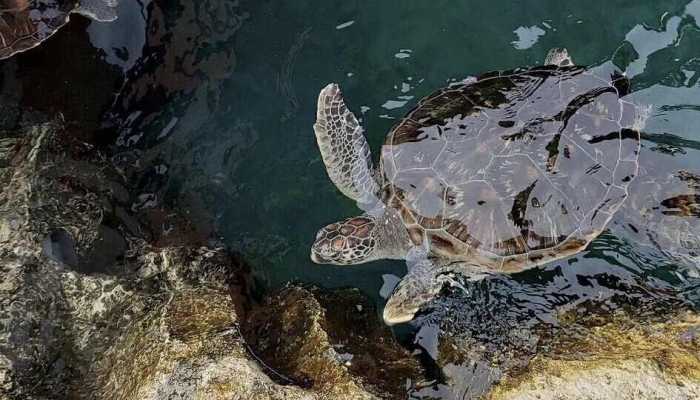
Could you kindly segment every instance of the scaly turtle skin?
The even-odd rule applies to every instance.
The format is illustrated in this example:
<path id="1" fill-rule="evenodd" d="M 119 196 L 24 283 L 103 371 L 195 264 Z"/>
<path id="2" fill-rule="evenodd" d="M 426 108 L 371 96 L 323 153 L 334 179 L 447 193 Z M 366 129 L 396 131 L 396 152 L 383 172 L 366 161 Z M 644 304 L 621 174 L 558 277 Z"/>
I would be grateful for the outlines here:
<path id="1" fill-rule="evenodd" d="M 17 53 L 31 49 L 47 39 L 68 22 L 70 13 L 78 13 L 99 21 L 114 21 L 117 17 L 116 10 L 117 0 L 0 0 L 0 59 L 8 58 Z"/>
<path id="2" fill-rule="evenodd" d="M 440 90 L 421 100 L 389 133 L 382 148 L 379 171 L 374 171 L 369 149 L 356 118 L 345 106 L 338 86 L 332 84 L 321 90 L 315 133 L 330 178 L 343 193 L 357 201 L 367 214 L 321 228 L 311 251 L 315 263 L 356 264 L 383 258 L 406 259 L 409 271 L 390 297 L 383 315 L 387 324 L 409 321 L 421 306 L 433 298 L 456 271 L 475 278 L 491 273 L 513 273 L 580 252 L 600 234 L 628 196 L 628 187 L 638 173 L 639 134 L 648 113 L 621 98 L 628 93 L 629 81 L 617 72 L 590 70 L 573 64 L 564 49 L 551 51 L 544 66 L 491 73 Z"/>

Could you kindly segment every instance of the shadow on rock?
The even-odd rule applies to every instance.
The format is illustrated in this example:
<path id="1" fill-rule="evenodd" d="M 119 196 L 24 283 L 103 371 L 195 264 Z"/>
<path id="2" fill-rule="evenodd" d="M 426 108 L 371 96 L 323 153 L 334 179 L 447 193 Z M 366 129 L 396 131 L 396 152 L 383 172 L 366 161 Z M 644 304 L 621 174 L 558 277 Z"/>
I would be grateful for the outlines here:
<path id="1" fill-rule="evenodd" d="M 340 398 L 375 398 L 361 392 L 365 390 L 381 398 L 404 399 L 407 391 L 422 375 L 422 368 L 409 352 L 398 345 L 388 328 L 380 323 L 375 309 L 364 296 L 354 289 L 325 291 L 315 288 L 288 287 L 266 298 L 263 303 L 253 309 L 244 328 L 244 335 L 252 349 L 279 380 L 284 383 L 293 383 Z M 349 393 L 356 393 L 351 397 L 344 397 Z"/>

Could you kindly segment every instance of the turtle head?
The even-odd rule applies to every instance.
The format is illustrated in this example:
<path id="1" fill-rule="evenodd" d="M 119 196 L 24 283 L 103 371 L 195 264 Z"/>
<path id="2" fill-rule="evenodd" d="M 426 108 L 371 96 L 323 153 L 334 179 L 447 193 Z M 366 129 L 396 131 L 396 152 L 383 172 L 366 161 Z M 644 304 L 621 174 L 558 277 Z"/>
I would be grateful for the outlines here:
<path id="1" fill-rule="evenodd" d="M 377 253 L 378 240 L 377 224 L 375 218 L 366 215 L 348 219 L 328 225 L 319 230 L 311 250 L 311 258 L 313 262 L 320 264 L 326 264 L 347 265 L 364 263 L 381 258 Z"/>

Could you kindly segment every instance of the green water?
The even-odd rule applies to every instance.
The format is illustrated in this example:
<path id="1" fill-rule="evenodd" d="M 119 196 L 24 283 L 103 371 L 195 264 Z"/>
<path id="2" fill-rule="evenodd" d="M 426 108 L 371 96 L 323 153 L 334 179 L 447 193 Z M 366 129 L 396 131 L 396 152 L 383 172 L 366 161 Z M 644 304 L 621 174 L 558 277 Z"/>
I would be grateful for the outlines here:
<path id="1" fill-rule="evenodd" d="M 700 1 L 563 1 L 559 0 L 503 1 L 258 1 L 202 0 L 193 5 L 187 1 L 123 2 L 121 18 L 112 24 L 92 23 L 85 30 L 103 58 L 120 69 L 127 79 L 102 122 L 117 132 L 114 161 L 128 173 L 142 194 L 133 209 L 168 204 L 186 210 L 201 230 L 243 254 L 264 286 L 272 288 L 294 281 L 330 287 L 357 286 L 382 305 L 383 276 L 405 274 L 402 261 L 383 261 L 344 268 L 311 263 L 308 250 L 319 226 L 360 213 L 354 203 L 340 194 L 327 177 L 312 131 L 318 91 L 329 82 L 339 82 L 350 107 L 361 119 L 375 155 L 387 132 L 421 97 L 448 83 L 491 70 L 539 65 L 551 47 L 567 47 L 577 65 L 597 65 L 611 61 L 632 79 L 633 100 L 654 106 L 646 132 L 666 147 L 646 140 L 644 145 L 659 169 L 700 171 Z M 485 283 L 473 295 L 474 304 L 507 295 L 510 300 L 487 307 L 512 312 L 514 322 L 550 318 L 555 307 L 594 298 L 640 297 L 637 285 L 678 292 L 683 299 L 699 303 L 697 271 L 675 269 L 672 262 L 624 238 L 624 229 L 601 236 L 585 254 L 510 278 L 502 277 Z M 480 322 L 465 315 L 454 320 L 455 330 Z M 442 396 L 449 397 L 460 391 L 442 388 Z M 434 318 L 452 319 L 437 312 Z M 418 335 L 417 344 L 428 347 Z M 460 384 L 470 386 L 466 378 Z"/>
<path id="2" fill-rule="evenodd" d="M 309 261 L 309 247 L 318 227 L 359 212 L 354 203 L 340 194 L 326 176 L 312 131 L 317 93 L 327 82 L 339 82 L 351 109 L 360 115 L 375 154 L 388 130 L 421 97 L 449 82 L 492 70 L 541 64 L 550 47 L 567 47 L 577 64 L 594 65 L 612 60 L 630 75 L 635 90 L 656 108 L 648 127 L 652 133 L 670 133 L 691 141 L 700 139 L 695 127 L 700 99 L 697 93 L 700 4 L 696 1 L 599 1 L 577 2 L 545 1 L 439 1 L 307 2 L 248 1 L 232 2 L 209 0 L 196 7 L 151 3 L 146 8 L 152 17 L 144 24 L 153 26 L 154 14 L 164 19 L 160 38 L 140 43 L 124 32 L 123 26 L 144 26 L 139 13 L 132 12 L 116 24 L 94 24 L 90 28 L 91 39 L 108 54 L 107 59 L 123 67 L 131 79 L 116 102 L 114 117 L 121 125 L 120 150 L 126 160 L 147 155 L 139 164 L 144 193 L 159 200 L 183 205 L 217 232 L 224 242 L 247 256 L 259 278 L 273 288 L 289 281 L 316 283 L 328 287 L 353 285 L 376 297 L 384 274 L 402 275 L 405 268 L 401 262 L 381 262 L 349 267 L 318 266 Z M 697 150 L 688 148 L 680 163 L 688 168 L 697 167 Z M 171 59 L 187 63 L 187 68 L 157 67 Z M 132 49 L 126 62 L 115 56 L 117 47 Z M 674 111 L 662 112 L 664 105 L 682 106 Z M 146 89 L 147 84 L 163 90 Z"/>
<path id="3" fill-rule="evenodd" d="M 231 143 L 238 146 L 230 160 L 219 164 L 209 160 L 192 168 L 208 182 L 198 187 L 213 194 L 204 207 L 216 216 L 216 226 L 226 242 L 249 256 L 258 274 L 273 286 L 292 280 L 331 286 L 354 285 L 376 295 L 385 273 L 403 274 L 401 262 L 381 262 L 351 267 L 318 266 L 310 262 L 307 251 L 317 229 L 326 223 L 359 213 L 353 202 L 340 194 L 327 178 L 311 130 L 315 115 L 315 101 L 319 89 L 329 82 L 340 82 L 351 109 L 362 114 L 363 124 L 375 153 L 388 130 L 418 99 L 450 81 L 491 70 L 541 64 L 550 47 L 567 47 L 577 63 L 590 65 L 604 62 L 616 55 L 623 70 L 635 55 L 629 44 L 639 38 L 648 55 L 647 65 L 632 78 L 637 90 L 660 84 L 668 86 L 671 98 L 674 86 L 693 86 L 697 78 L 698 30 L 693 18 L 686 13 L 687 1 L 593 2 L 530 1 L 524 2 L 460 1 L 304 2 L 242 1 L 239 12 L 247 14 L 233 40 L 236 63 L 230 78 L 221 83 L 219 106 L 201 117 L 207 120 L 202 127 L 180 136 L 185 138 L 198 137 L 190 152 Z M 674 122 L 672 133 L 690 139 L 700 138 L 690 120 Z M 386 109 L 387 101 L 405 102 L 403 107 Z M 682 100 L 689 105 L 699 104 L 700 95 Z M 666 37 L 680 34 L 683 39 L 665 44 Z M 664 129 L 664 122 L 657 118 L 650 127 Z M 697 112 L 678 113 L 678 121 L 689 114 L 698 119 Z M 689 82 L 669 82 L 690 74 Z M 700 7 L 696 4 L 688 7 L 690 13 Z M 188 180 L 187 175 L 173 178 Z"/>

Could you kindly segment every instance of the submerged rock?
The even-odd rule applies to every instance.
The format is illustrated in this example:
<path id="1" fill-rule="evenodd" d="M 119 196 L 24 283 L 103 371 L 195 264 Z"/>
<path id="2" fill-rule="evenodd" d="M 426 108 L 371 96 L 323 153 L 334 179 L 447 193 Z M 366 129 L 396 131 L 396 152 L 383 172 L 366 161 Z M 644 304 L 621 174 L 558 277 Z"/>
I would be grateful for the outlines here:
<path id="1" fill-rule="evenodd" d="M 72 156 L 88 147 L 85 143 L 70 142 L 59 135 L 61 123 L 56 122 L 31 124 L 9 136 L 15 138 L 15 145 L 6 147 L 5 181 L 0 194 L 0 269 L 2 267 L 0 297 L 0 397 L 29 399 L 61 397 L 69 392 L 67 383 L 79 375 L 74 348 L 74 326 L 82 321 L 72 321 L 72 305 L 64 284 L 78 261 L 96 238 L 95 234 L 104 214 L 102 200 L 106 199 L 110 190 L 108 182 L 97 159 L 95 163 L 75 161 Z"/>
<path id="2" fill-rule="evenodd" d="M 493 400 L 540 400 L 621 399 L 640 400 L 651 399 L 687 400 L 700 398 L 700 317 L 694 314 L 686 314 L 673 321 L 647 325 L 636 324 L 626 319 L 618 320 L 593 329 L 586 336 L 573 340 L 558 340 L 553 343 L 550 351 L 540 354 L 533 359 L 524 371 L 505 378 L 488 397 Z"/>
<path id="3" fill-rule="evenodd" d="M 264 300 L 262 305 L 253 309 L 245 328 L 245 335 L 253 349 L 266 365 L 278 372 L 280 380 L 291 382 L 325 393 L 332 398 L 355 399 L 381 398 L 390 399 L 404 399 L 407 391 L 422 375 L 422 369 L 417 361 L 395 341 L 388 329 L 379 322 L 373 306 L 356 290 L 344 290 L 324 292 L 297 287 L 289 287 Z"/>
<path id="4" fill-rule="evenodd" d="M 320 303 L 311 295 L 300 303 L 311 308 L 289 312 L 289 323 L 309 324 L 311 331 L 295 330 L 276 351 L 285 354 L 297 354 L 300 371 L 330 379 L 322 385 L 299 385 L 283 381 L 251 352 L 240 332 L 250 308 L 248 289 L 251 285 L 247 269 L 237 256 L 216 245 L 204 243 L 199 237 L 182 235 L 173 240 L 165 240 L 132 214 L 128 206 L 131 198 L 125 180 L 96 147 L 72 137 L 60 121 L 23 123 L 21 131 L 8 136 L 0 150 L 5 182 L 0 193 L 0 399 L 160 399 L 183 398 L 240 399 L 327 399 L 330 394 L 345 399 L 370 399 L 384 375 L 368 378 L 368 389 L 344 365 L 344 360 L 330 356 L 342 339 L 329 340 Z M 403 372 L 416 366 L 391 339 L 386 329 L 380 335 L 390 341 L 367 349 L 390 349 L 400 369 L 386 363 L 381 365 L 403 379 Z M 361 329 L 372 339 L 380 326 L 375 323 L 371 329 Z M 351 300 L 370 310 L 366 300 L 356 295 Z M 351 337 L 345 342 L 349 348 L 362 341 Z M 365 366 L 371 358 L 366 351 L 360 358 Z M 309 347 L 311 339 L 322 345 L 317 349 Z M 297 353 L 303 347 L 310 357 Z"/>
<path id="5" fill-rule="evenodd" d="M 66 303 L 61 291 L 60 277 L 57 272 L 33 260 L 22 260 L 5 257 L 0 260 L 0 398 L 49 398 L 53 396 L 63 396 L 66 392 L 64 384 L 69 374 L 64 346 L 68 340 L 66 336 L 66 325 L 63 317 L 66 311 Z"/>
<path id="6" fill-rule="evenodd" d="M 234 305 L 228 293 L 217 290 L 200 288 L 183 290 L 151 301 L 150 310 L 134 320 L 100 360 L 96 375 L 100 399 L 170 399 L 174 398 L 191 399 L 203 398 L 214 399 L 316 399 L 313 394 L 297 387 L 280 385 L 273 382 L 253 359 L 239 333 L 239 324 Z"/>

